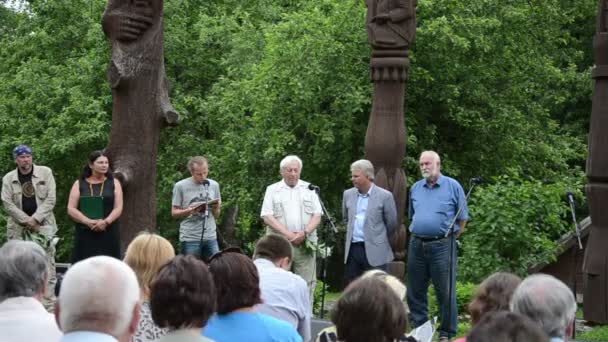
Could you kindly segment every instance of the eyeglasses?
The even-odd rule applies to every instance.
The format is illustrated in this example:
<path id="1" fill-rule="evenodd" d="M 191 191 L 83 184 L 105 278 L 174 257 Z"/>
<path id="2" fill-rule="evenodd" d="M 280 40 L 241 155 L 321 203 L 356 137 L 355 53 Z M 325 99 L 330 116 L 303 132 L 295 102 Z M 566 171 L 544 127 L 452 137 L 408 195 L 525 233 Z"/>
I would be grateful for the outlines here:
<path id="1" fill-rule="evenodd" d="M 233 247 L 228 247 L 216 253 L 209 258 L 206 262 L 208 264 L 209 264 L 214 260 L 220 257 L 224 254 L 231 253 L 244 254 L 240 247 L 231 246 Z"/>

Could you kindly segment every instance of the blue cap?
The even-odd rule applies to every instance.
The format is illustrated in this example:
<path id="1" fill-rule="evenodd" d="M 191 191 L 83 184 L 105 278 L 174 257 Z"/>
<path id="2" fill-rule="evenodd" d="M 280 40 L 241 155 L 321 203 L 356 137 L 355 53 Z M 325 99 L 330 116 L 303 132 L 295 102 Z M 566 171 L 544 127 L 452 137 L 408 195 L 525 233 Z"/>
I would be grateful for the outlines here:
<path id="1" fill-rule="evenodd" d="M 24 155 L 31 155 L 33 154 L 31 148 L 26 145 L 20 145 L 16 147 L 15 147 L 13 151 L 13 157 L 16 158 L 19 156 Z"/>

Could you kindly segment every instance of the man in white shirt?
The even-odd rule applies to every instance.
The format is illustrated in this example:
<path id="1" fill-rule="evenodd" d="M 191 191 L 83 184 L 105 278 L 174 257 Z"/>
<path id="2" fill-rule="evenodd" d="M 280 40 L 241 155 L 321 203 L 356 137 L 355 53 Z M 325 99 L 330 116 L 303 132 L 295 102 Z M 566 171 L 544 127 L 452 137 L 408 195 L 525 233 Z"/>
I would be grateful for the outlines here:
<path id="1" fill-rule="evenodd" d="M 52 315 L 46 311 L 41 302 L 46 289 L 49 275 L 47 256 L 43 248 L 32 241 L 10 240 L 0 248 L 0 339 L 5 342 L 58 341 L 61 337 L 61 333 Z"/>
<path id="2" fill-rule="evenodd" d="M 254 262 L 259 273 L 261 294 L 263 303 L 256 306 L 257 311 L 288 322 L 297 329 L 304 342 L 311 340 L 311 315 L 312 311 L 306 282 L 299 276 L 289 271 L 292 257 L 292 247 L 288 240 L 281 235 L 272 234 L 263 237 L 257 242 L 254 254 Z"/>
<path id="3" fill-rule="evenodd" d="M 280 173 L 283 179 L 267 187 L 260 216 L 268 227 L 267 232 L 282 235 L 290 241 L 294 249 L 293 260 L 291 270 L 302 277 L 307 283 L 310 300 L 313 303 L 316 281 L 316 252 L 317 236 L 316 229 L 321 220 L 322 209 L 317 194 L 309 188 L 310 183 L 301 180 L 300 176 L 303 165 L 301 159 L 294 155 L 289 155 L 280 162 Z"/>
<path id="4" fill-rule="evenodd" d="M 137 328 L 140 315 L 140 291 L 137 279 L 131 268 L 121 261 L 107 256 L 97 256 L 80 261 L 75 264 L 67 271 L 62 283 L 58 300 L 55 310 L 55 315 L 60 327 L 65 334 L 60 342 L 84 341 L 91 342 L 129 342 Z"/>

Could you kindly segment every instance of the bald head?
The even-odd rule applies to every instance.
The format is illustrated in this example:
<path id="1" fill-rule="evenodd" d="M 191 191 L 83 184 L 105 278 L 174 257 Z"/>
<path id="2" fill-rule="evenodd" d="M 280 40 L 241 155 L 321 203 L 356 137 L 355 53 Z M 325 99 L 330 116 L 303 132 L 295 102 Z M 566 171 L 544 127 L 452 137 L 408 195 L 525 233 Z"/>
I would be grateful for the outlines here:
<path id="1" fill-rule="evenodd" d="M 513 295 L 511 306 L 512 311 L 524 315 L 536 322 L 549 337 L 565 338 L 571 334 L 570 328 L 576 312 L 576 303 L 572 292 L 563 282 L 552 276 L 545 274 L 536 274 L 526 278 L 518 287 Z"/>
<path id="2" fill-rule="evenodd" d="M 117 259 L 104 256 L 99 256 L 86 259 L 75 264 L 68 270 L 63 280 L 57 305 L 56 314 L 61 329 L 66 333 L 80 330 L 101 332 L 114 336 L 121 341 L 128 340 L 130 335 L 135 331 L 139 317 L 139 304 L 140 292 L 136 276 L 129 266 Z"/>

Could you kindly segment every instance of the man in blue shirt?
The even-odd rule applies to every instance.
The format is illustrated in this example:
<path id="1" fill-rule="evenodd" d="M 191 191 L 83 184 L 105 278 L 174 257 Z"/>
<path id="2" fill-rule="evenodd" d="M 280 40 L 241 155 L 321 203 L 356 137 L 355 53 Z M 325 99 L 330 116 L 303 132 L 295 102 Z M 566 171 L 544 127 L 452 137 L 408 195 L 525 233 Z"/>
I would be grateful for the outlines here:
<path id="1" fill-rule="evenodd" d="M 465 195 L 462 186 L 455 180 L 440 173 L 440 157 L 435 151 L 424 151 L 420 157 L 420 168 L 423 178 L 414 184 L 410 190 L 409 213 L 411 223 L 409 228 L 411 237 L 409 242 L 407 270 L 408 278 L 407 283 L 408 287 L 407 300 L 411 311 L 410 318 L 414 327 L 418 327 L 428 320 L 428 308 L 427 293 L 430 279 L 433 283 L 440 309 L 439 341 L 447 341 L 457 333 L 457 310 L 455 290 L 456 282 L 456 247 L 452 248 L 452 264 L 449 263 L 450 245 L 449 228 L 457 214 L 453 232 L 458 238 L 464 230 L 468 217 L 468 212 Z M 452 267 L 451 294 L 449 292 L 448 276 Z M 452 301 L 450 313 L 448 307 L 450 298 Z"/>

